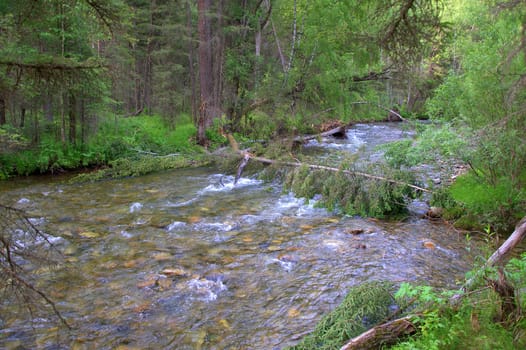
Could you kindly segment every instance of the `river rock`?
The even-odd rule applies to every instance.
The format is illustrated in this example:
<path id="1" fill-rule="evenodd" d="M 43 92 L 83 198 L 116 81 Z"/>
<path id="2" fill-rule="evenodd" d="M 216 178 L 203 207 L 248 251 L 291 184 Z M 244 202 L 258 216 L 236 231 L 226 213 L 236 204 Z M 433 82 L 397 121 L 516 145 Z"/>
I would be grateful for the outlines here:
<path id="1" fill-rule="evenodd" d="M 357 235 L 361 234 L 365 232 L 365 230 L 360 228 L 357 228 L 353 229 L 347 229 L 345 232 L 349 234 L 356 235 Z"/>
<path id="2" fill-rule="evenodd" d="M 164 268 L 161 273 L 166 276 L 171 276 L 182 277 L 190 275 L 184 270 L 180 268 Z"/>
<path id="3" fill-rule="evenodd" d="M 439 207 L 430 207 L 426 214 L 427 217 L 432 218 L 439 218 L 442 216 L 443 212 L 443 208 Z"/>
<path id="4" fill-rule="evenodd" d="M 423 242 L 423 246 L 426 248 L 430 249 L 434 249 L 436 248 L 436 244 L 434 242 L 427 240 Z"/>

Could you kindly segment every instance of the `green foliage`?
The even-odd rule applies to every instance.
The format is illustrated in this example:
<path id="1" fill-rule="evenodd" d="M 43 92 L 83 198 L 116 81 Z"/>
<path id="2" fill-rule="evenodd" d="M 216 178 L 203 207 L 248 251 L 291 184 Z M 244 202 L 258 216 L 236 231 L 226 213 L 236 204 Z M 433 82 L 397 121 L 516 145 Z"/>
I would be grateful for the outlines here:
<path id="1" fill-rule="evenodd" d="M 119 119 L 103 122 L 99 128 L 99 132 L 83 145 L 65 144 L 55 140 L 54 135 L 44 135 L 42 140 L 38 147 L 10 153 L 0 154 L 0 172 L 4 178 L 15 175 L 29 175 L 35 173 L 56 172 L 86 167 L 102 166 L 110 164 L 115 161 L 128 170 L 114 171 L 114 175 L 128 176 L 145 173 L 147 168 L 154 172 L 156 165 L 161 169 L 172 167 L 180 167 L 182 163 L 188 162 L 190 157 L 198 158 L 199 150 L 193 143 L 195 128 L 191 123 L 179 125 L 176 129 L 171 129 L 165 125 L 162 119 L 156 116 L 142 116 L 142 117 Z M 172 160 L 164 155 L 183 153 L 187 155 L 184 161 Z M 124 159 L 140 159 L 134 170 L 125 164 Z M 159 160 L 155 161 L 143 158 L 145 155 L 159 156 Z"/>
<path id="2" fill-rule="evenodd" d="M 371 326 L 383 320 L 389 315 L 390 309 L 394 301 L 390 293 L 392 285 L 380 282 L 368 282 L 352 288 L 341 303 L 330 313 L 325 316 L 316 326 L 313 332 L 307 336 L 298 344 L 286 349 L 293 350 L 323 350 L 338 349 L 349 339 L 361 333 Z"/>
<path id="3" fill-rule="evenodd" d="M 415 180 L 408 172 L 392 170 L 380 165 L 372 165 L 361 171 L 365 173 L 379 175 L 401 183 L 395 183 L 379 179 L 373 179 L 357 174 L 349 174 L 342 171 L 337 172 L 324 170 L 312 170 L 305 166 L 299 167 L 290 171 L 285 180 L 284 189 L 293 191 L 296 196 L 312 199 L 317 193 L 321 195 L 320 205 L 332 210 L 337 210 L 347 215 L 360 215 L 366 217 L 388 218 L 399 217 L 405 214 L 407 201 L 416 195 L 413 189 L 405 185 Z"/>
<path id="4" fill-rule="evenodd" d="M 455 151 L 456 157 L 464 160 L 474 169 L 474 173 L 455 184 L 452 193 L 453 197 L 464 204 L 470 216 L 480 218 L 483 224 L 489 224 L 500 232 L 509 230 L 517 219 L 524 215 L 526 178 L 526 144 L 523 139 L 524 134 L 526 97 L 524 93 L 522 77 L 526 68 L 524 57 L 524 47 L 520 43 L 525 41 L 524 24 L 523 20 L 526 9 L 524 2 L 505 2 L 498 4 L 492 1 L 482 2 L 453 2 L 446 15 L 451 18 L 455 35 L 447 52 L 451 70 L 443 83 L 435 91 L 434 97 L 427 102 L 427 109 L 432 118 L 449 120 L 458 125 L 465 125 L 470 133 L 464 133 L 470 144 Z"/>
<path id="5" fill-rule="evenodd" d="M 467 210 L 467 214 L 476 216 L 480 226 L 491 225 L 494 230 L 502 233 L 509 232 L 520 218 L 526 215 L 526 193 L 523 191 L 518 191 L 508 179 L 504 178 L 495 186 L 491 185 L 484 181 L 478 174 L 472 172 L 457 178 L 457 179 L 450 189 L 451 196 L 456 202 L 461 203 L 463 207 Z"/>
<path id="6" fill-rule="evenodd" d="M 483 288 L 462 296 L 458 304 L 451 304 L 450 299 L 454 292 L 450 291 L 440 292 L 428 286 L 413 286 L 407 283 L 402 283 L 395 296 L 398 305 L 404 305 L 411 301 L 412 306 L 410 313 L 420 315 L 416 321 L 420 331 L 417 335 L 391 348 L 399 350 L 405 349 L 517 349 L 526 347 L 526 340 L 524 336 L 526 329 L 526 325 L 522 311 L 526 305 L 523 295 L 526 284 L 526 253 L 519 258 L 513 258 L 506 266 L 504 272 L 508 282 L 512 285 L 516 292 L 519 313 L 512 315 L 501 315 L 501 298 L 491 289 Z M 487 278 L 497 279 L 495 271 L 491 269 L 484 272 Z M 494 322 L 502 316 L 509 319 L 504 323 Z"/>
<path id="7" fill-rule="evenodd" d="M 423 127 L 416 140 L 402 140 L 389 143 L 380 147 L 381 149 L 385 150 L 385 157 L 390 165 L 396 168 L 404 166 L 412 166 L 423 163 L 434 163 L 438 158 L 447 159 L 463 159 L 469 148 L 466 142 L 462 137 L 462 130 L 459 128 L 455 128 L 449 124 L 438 125 L 434 125 Z"/>
<path id="8" fill-rule="evenodd" d="M 110 178 L 118 178 L 138 176 L 169 169 L 174 169 L 193 166 L 199 166 L 205 164 L 206 160 L 201 157 L 192 156 L 192 158 L 181 155 L 157 156 L 146 155 L 134 159 L 126 158 L 120 158 L 109 163 L 110 167 L 93 172 L 80 174 L 71 179 L 72 183 L 92 182 Z"/>

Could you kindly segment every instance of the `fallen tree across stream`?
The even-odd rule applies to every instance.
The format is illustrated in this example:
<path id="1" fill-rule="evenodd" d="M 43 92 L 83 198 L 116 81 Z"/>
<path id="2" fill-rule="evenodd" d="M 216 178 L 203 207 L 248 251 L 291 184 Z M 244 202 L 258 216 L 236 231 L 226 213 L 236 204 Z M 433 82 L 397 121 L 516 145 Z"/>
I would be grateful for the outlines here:
<path id="1" fill-rule="evenodd" d="M 321 165 L 302 163 L 304 162 L 293 162 L 277 160 L 256 156 L 251 154 L 247 151 L 239 151 L 243 158 L 243 159 L 238 169 L 235 181 L 235 184 L 241 176 L 244 169 L 250 159 L 266 164 L 280 165 L 284 166 L 295 167 L 307 166 L 309 169 L 324 170 L 334 172 L 341 172 L 348 175 L 364 177 L 370 179 L 378 180 L 400 185 L 406 186 L 419 191 L 430 193 L 433 192 L 428 189 L 408 183 L 397 180 L 362 172 L 343 169 Z"/>

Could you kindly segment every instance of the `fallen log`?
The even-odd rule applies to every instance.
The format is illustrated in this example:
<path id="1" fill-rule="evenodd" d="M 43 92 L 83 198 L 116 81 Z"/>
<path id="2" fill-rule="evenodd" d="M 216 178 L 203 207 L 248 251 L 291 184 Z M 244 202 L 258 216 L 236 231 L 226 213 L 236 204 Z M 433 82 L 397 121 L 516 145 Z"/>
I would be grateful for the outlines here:
<path id="1" fill-rule="evenodd" d="M 247 152 L 250 158 L 265 164 L 275 164 L 279 165 L 295 167 L 306 166 L 311 169 L 325 170 L 333 172 L 341 172 L 348 175 L 354 176 L 358 176 L 367 178 L 372 179 L 379 180 L 391 183 L 396 184 L 407 186 L 416 190 L 430 193 L 431 191 L 427 189 L 411 184 L 404 182 L 376 175 L 374 175 L 357 171 L 346 170 L 337 168 L 320 165 L 302 163 L 300 162 L 296 162 L 280 161 L 251 155 Z"/>
<path id="2" fill-rule="evenodd" d="M 332 136 L 332 137 L 344 139 L 347 138 L 346 133 L 347 127 L 343 125 L 337 127 L 318 134 L 310 135 L 298 136 L 293 139 L 293 142 L 298 143 L 303 143 L 310 140 L 316 139 L 322 137 L 327 137 Z"/>
<path id="3" fill-rule="evenodd" d="M 522 242 L 526 235 L 526 215 L 516 226 L 514 232 L 509 237 L 487 260 L 483 268 L 463 285 L 461 292 L 465 292 L 469 291 L 479 282 L 485 271 L 488 268 L 496 266 L 504 266 L 508 261 L 514 248 Z M 459 297 L 456 294 L 453 298 Z"/>
<path id="4" fill-rule="evenodd" d="M 340 350 L 367 350 L 380 349 L 382 346 L 391 345 L 395 343 L 405 336 L 406 336 L 416 333 L 417 328 L 412 321 L 416 316 L 407 316 L 402 318 L 390 321 L 372 328 L 347 342 Z"/>

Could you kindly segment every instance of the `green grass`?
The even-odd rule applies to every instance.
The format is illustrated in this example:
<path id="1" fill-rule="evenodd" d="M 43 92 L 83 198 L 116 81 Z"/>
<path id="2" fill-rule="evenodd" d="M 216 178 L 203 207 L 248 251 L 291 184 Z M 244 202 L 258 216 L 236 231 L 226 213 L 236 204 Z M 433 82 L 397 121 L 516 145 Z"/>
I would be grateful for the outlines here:
<path id="1" fill-rule="evenodd" d="M 196 129 L 188 116 L 182 115 L 174 129 L 168 126 L 160 116 L 142 116 L 130 118 L 110 118 L 100 121 L 97 132 L 91 135 L 84 144 L 65 144 L 56 138 L 53 128 L 48 133 L 41 135 L 41 142 L 37 145 L 0 154 L 0 179 L 15 176 L 25 176 L 37 173 L 57 172 L 89 167 L 98 167 L 125 163 L 124 160 L 139 160 L 138 166 L 126 166 L 127 170 L 122 170 L 123 174 L 129 173 L 133 174 L 146 172 L 148 167 L 155 169 L 156 163 L 161 170 L 173 166 L 178 167 L 191 162 L 192 158 L 200 158 L 203 150 L 194 143 Z M 156 161 L 152 159 L 146 159 L 145 156 L 157 156 L 161 157 L 174 154 L 182 156 L 186 159 L 160 159 Z"/>

